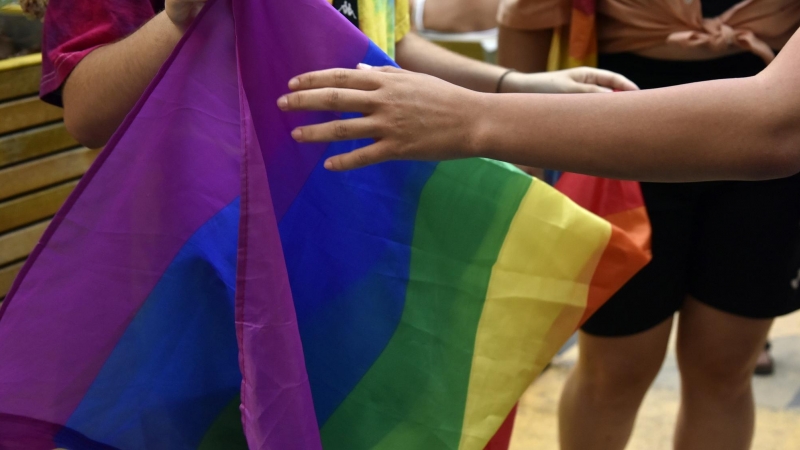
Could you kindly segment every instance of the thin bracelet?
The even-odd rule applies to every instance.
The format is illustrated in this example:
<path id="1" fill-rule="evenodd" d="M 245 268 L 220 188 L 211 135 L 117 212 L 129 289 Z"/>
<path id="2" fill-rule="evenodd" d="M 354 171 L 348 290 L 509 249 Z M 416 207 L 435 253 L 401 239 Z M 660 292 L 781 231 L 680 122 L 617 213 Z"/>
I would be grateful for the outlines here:
<path id="1" fill-rule="evenodd" d="M 508 69 L 500 76 L 498 80 L 496 89 L 496 93 L 500 93 L 503 81 L 507 75 L 508 75 L 513 72 L 518 72 L 514 69 Z"/>

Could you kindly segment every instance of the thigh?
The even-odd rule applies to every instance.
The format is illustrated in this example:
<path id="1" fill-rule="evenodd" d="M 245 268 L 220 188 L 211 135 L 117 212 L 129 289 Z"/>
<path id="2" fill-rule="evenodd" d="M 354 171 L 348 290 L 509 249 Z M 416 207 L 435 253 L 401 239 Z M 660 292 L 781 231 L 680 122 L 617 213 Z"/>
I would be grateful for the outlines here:
<path id="1" fill-rule="evenodd" d="M 751 318 L 771 318 L 800 309 L 800 304 L 792 294 L 791 281 L 793 274 L 792 260 L 796 246 L 800 221 L 800 175 L 785 179 L 750 183 L 734 182 L 722 183 L 717 193 L 708 196 L 699 206 L 696 244 L 689 281 L 689 293 L 698 300 L 723 311 Z"/>
<path id="2" fill-rule="evenodd" d="M 685 302 L 679 313 L 677 344 L 678 360 L 682 374 L 690 377 L 698 374 L 704 378 L 729 379 L 738 379 L 751 376 L 755 366 L 758 355 L 765 343 L 773 319 L 756 319 L 744 317 L 721 311 L 690 297 Z"/>
<path id="3" fill-rule="evenodd" d="M 662 323 L 679 309 L 687 292 L 688 265 L 691 258 L 693 225 L 692 208 L 693 197 L 685 185 L 654 183 L 642 183 L 642 191 L 652 227 L 652 261 L 638 273 L 589 319 L 582 328 L 584 332 L 597 336 L 627 336 L 640 333 Z"/>
<path id="4" fill-rule="evenodd" d="M 623 337 L 614 337 L 596 336 L 581 331 L 579 338 L 579 366 L 583 373 L 596 384 L 631 388 L 638 387 L 646 389 L 657 374 L 664 360 L 674 318 L 670 317 L 659 324 L 645 331 Z"/>

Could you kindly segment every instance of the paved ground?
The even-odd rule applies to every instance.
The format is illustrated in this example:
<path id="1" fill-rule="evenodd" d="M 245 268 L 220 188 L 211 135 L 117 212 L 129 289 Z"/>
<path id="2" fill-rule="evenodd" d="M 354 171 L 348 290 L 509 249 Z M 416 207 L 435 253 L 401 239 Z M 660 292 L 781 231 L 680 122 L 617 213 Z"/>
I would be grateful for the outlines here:
<path id="1" fill-rule="evenodd" d="M 800 312 L 776 320 L 771 333 L 772 352 L 776 362 L 776 374 L 769 377 L 755 377 L 754 385 L 757 407 L 757 424 L 753 450 L 800 450 Z M 529 389 L 521 401 L 518 421 L 512 440 L 511 450 L 557 450 L 556 409 L 559 394 L 567 373 L 576 361 L 577 349 L 574 343 L 557 356 L 552 365 Z M 678 404 L 679 382 L 674 353 L 674 342 L 663 368 L 647 397 L 640 412 L 632 439 L 627 450 L 672 450 L 672 435 Z"/>

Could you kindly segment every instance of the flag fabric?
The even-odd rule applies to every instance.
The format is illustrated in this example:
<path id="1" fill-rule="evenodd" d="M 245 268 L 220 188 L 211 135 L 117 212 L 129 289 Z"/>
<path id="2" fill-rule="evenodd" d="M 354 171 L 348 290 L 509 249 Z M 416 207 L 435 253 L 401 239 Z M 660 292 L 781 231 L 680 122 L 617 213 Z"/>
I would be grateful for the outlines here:
<path id="1" fill-rule="evenodd" d="M 652 258 L 651 247 L 651 227 L 645 206 L 643 194 L 639 182 L 604 178 L 573 173 L 563 173 L 554 187 L 584 208 L 596 214 L 614 225 L 615 233 L 624 235 L 633 242 L 648 259 Z M 603 300 L 587 306 L 582 323 L 600 306 L 627 282 L 627 278 L 597 273 L 591 288 L 603 290 L 603 294 L 597 296 Z"/>
<path id="2" fill-rule="evenodd" d="M 596 67 L 597 63 L 597 39 L 596 10 L 597 0 L 572 0 L 572 4 L 569 25 L 559 27 L 554 30 L 548 61 L 548 71 L 584 66 Z"/>
<path id="3" fill-rule="evenodd" d="M 476 159 L 441 163 L 393 162 L 345 173 L 332 173 L 321 167 L 325 158 L 369 143 L 296 144 L 289 134 L 295 126 L 334 119 L 335 113 L 282 114 L 275 105 L 292 75 L 325 68 L 392 64 L 388 58 L 324 0 L 211 0 L 54 220 L 22 270 L 0 310 L 0 449 L 126 449 L 482 449 L 496 433 L 522 393 L 589 312 L 608 297 L 605 279 L 626 280 L 648 261 L 631 236 L 549 187 L 502 163 Z"/>
<path id="4" fill-rule="evenodd" d="M 604 178 L 567 172 L 561 175 L 554 187 L 567 196 L 580 206 L 613 224 L 610 242 L 630 240 L 649 261 L 651 257 L 651 226 L 645 207 L 641 188 L 638 182 Z M 628 281 L 627 273 L 613 269 L 615 264 L 598 265 L 591 281 L 587 304 L 578 326 L 582 325 L 588 318 Z M 516 420 L 516 408 L 514 408 L 487 447 L 487 450 L 508 450 Z M 627 245 L 621 246 L 610 244 L 601 258 L 604 262 L 627 260 L 627 249 Z"/>

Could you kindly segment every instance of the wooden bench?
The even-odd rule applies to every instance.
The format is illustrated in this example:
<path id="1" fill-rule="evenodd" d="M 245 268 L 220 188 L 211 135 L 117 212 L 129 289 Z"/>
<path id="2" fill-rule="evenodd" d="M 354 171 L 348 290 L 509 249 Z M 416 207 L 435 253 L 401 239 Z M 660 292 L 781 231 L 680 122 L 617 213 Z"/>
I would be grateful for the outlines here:
<path id="1" fill-rule="evenodd" d="M 99 151 L 79 146 L 67 133 L 62 120 L 62 111 L 39 100 L 37 95 L 41 71 L 41 55 L 37 54 L 0 61 L 0 301 L 4 298 L 28 255 L 39 239 L 51 219 L 96 157 Z"/>

